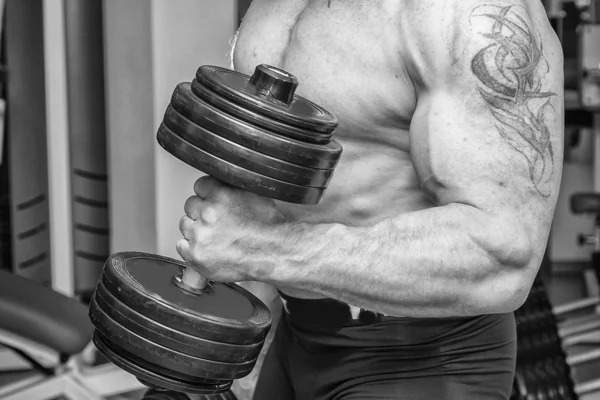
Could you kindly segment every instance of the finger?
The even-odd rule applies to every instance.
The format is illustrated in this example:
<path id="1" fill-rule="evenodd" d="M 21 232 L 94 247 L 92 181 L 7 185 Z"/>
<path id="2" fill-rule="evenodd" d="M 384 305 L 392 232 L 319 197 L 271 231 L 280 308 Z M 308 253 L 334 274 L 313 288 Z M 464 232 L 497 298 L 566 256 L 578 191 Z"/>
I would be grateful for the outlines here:
<path id="1" fill-rule="evenodd" d="M 191 240 L 193 239 L 194 225 L 194 220 L 193 220 L 189 217 L 186 215 L 180 219 L 179 226 L 180 231 L 185 239 L 187 240 Z"/>
<path id="2" fill-rule="evenodd" d="M 223 185 L 216 179 L 210 176 L 206 175 L 197 180 L 194 185 L 194 191 L 196 195 L 203 199 L 207 199 L 211 194 L 212 190 Z"/>
<path id="3" fill-rule="evenodd" d="M 187 239 L 181 239 L 177 242 L 176 247 L 176 249 L 178 253 L 185 262 L 189 264 L 191 263 L 191 256 L 190 245 Z"/>
<path id="4" fill-rule="evenodd" d="M 204 202 L 199 196 L 190 196 L 186 201 L 184 205 L 184 210 L 186 215 L 190 217 L 193 220 L 197 220 L 201 217 L 202 211 L 205 207 Z"/>
<path id="5" fill-rule="evenodd" d="M 214 224 L 217 222 L 219 213 L 218 212 L 219 207 L 207 200 L 203 200 L 197 196 L 193 196 L 189 198 L 184 206 L 185 213 L 188 217 L 195 221 L 199 221 L 203 222 L 207 224 Z"/>

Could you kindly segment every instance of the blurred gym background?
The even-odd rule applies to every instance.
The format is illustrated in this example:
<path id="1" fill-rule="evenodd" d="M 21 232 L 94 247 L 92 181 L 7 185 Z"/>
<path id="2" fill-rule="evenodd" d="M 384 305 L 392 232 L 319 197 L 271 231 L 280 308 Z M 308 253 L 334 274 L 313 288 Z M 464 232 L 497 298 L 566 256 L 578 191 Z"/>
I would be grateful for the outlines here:
<path id="1" fill-rule="evenodd" d="M 246 0 L 0 0 L 0 270 L 38 284 L 41 290 L 54 290 L 85 304 L 92 293 L 108 254 L 129 249 L 177 257 L 174 238 L 179 237 L 178 222 L 198 172 L 163 151 L 156 145 L 155 134 L 176 83 L 189 80 L 199 65 L 209 64 L 229 67 L 230 42 L 250 2 Z M 551 316 L 536 330 L 522 331 L 523 352 L 520 361 L 521 381 L 531 385 L 531 376 L 544 375 L 534 386 L 549 385 L 557 379 L 569 387 L 570 398 L 600 399 L 600 200 L 593 195 L 600 192 L 600 0 L 548 0 L 544 2 L 553 26 L 562 42 L 565 56 L 566 122 L 564 176 L 546 256 L 536 288 L 536 300 L 528 302 L 517 315 L 525 319 L 544 312 Z M 36 347 L 3 326 L 3 297 L 0 289 L 0 345 L 0 396 L 1 400 L 16 383 L 39 374 L 42 366 L 55 375 L 70 377 L 109 398 L 138 398 L 142 386 L 104 364 L 91 349 L 80 356 L 79 372 L 69 371 L 64 359 L 29 360 L 36 354 L 19 354 Z M 235 384 L 240 399 L 249 398 L 259 366 L 251 376 Z M 548 368 L 548 357 L 559 357 L 564 366 Z M 534 347 L 545 341 L 558 341 L 556 346 Z M 554 374 L 537 372 L 540 368 L 561 369 Z M 515 400 L 523 396 L 516 381 Z M 520 398 L 568 398 L 552 395 Z M 82 378 L 82 370 L 88 371 L 89 382 Z"/>

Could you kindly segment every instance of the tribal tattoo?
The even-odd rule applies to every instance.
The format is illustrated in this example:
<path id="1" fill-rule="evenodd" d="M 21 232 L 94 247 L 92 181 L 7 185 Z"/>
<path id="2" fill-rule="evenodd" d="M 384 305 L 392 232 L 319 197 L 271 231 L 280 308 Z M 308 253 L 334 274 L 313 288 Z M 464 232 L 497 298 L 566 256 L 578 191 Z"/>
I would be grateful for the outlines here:
<path id="1" fill-rule="evenodd" d="M 472 71 L 480 81 L 479 93 L 488 105 L 491 113 L 497 122 L 496 127 L 500 135 L 505 142 L 524 157 L 529 167 L 529 176 L 537 192 L 547 198 L 550 194 L 548 182 L 553 178 L 555 157 L 548 121 L 554 118 L 555 110 L 551 102 L 557 93 L 542 91 L 543 76 L 549 72 L 549 66 L 543 57 L 543 47 L 541 38 L 536 40 L 524 18 L 520 16 L 521 8 L 513 6 L 480 6 L 472 12 L 472 18 L 485 18 L 489 24 L 482 25 L 490 28 L 480 34 L 491 40 L 490 44 L 479 51 L 472 60 L 471 67 Z"/>

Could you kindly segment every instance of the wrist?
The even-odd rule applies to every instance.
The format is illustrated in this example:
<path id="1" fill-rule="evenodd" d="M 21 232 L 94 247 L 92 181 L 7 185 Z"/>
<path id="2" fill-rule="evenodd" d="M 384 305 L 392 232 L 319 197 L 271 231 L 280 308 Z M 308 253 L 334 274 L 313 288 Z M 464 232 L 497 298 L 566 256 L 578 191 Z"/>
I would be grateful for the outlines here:
<path id="1" fill-rule="evenodd" d="M 257 233 L 256 237 L 260 244 L 258 249 L 255 253 L 250 264 L 249 272 L 251 276 L 251 280 L 263 282 L 275 285 L 284 285 L 288 280 L 293 279 L 290 274 L 293 270 L 295 265 L 302 262 L 303 255 L 300 249 L 304 247 L 303 242 L 303 238 L 308 230 L 310 229 L 308 224 L 293 222 L 286 222 L 274 226 L 270 226 L 261 232 Z"/>
<path id="2" fill-rule="evenodd" d="M 341 224 L 314 224 L 294 222 L 285 224 L 273 232 L 270 244 L 274 256 L 272 265 L 263 264 L 256 271 L 258 275 L 256 279 L 277 286 L 284 286 L 300 289 L 310 290 L 311 283 L 316 274 L 329 264 L 329 259 L 339 253 L 344 242 L 349 227 Z"/>
<path id="3" fill-rule="evenodd" d="M 292 229 L 289 222 L 285 222 L 275 225 L 270 225 L 252 232 L 253 249 L 247 253 L 244 261 L 246 264 L 249 281 L 262 282 L 273 284 L 273 277 L 279 267 L 283 263 L 284 255 L 288 247 L 288 240 Z"/>

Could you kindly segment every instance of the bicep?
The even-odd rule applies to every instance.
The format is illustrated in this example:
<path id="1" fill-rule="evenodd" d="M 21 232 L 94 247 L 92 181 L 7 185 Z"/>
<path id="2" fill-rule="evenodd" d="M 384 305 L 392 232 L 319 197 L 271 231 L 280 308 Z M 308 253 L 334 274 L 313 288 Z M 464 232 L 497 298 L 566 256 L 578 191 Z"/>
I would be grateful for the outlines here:
<path id="1" fill-rule="evenodd" d="M 517 219 L 538 217 L 551 218 L 560 182 L 562 159 L 563 116 L 562 71 L 562 58 L 555 38 L 546 25 L 536 22 L 517 1 L 510 1 L 508 6 L 480 6 L 481 2 L 466 1 L 473 4 L 464 18 L 450 49 L 440 45 L 440 41 L 428 47 L 437 61 L 433 67 L 429 67 L 420 90 L 418 103 L 411 125 L 411 150 L 413 161 L 424 190 L 437 204 L 466 203 L 490 213 L 512 212 Z"/>

